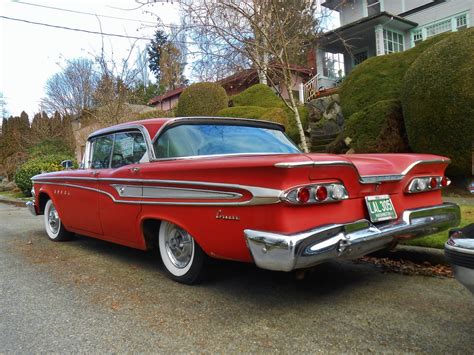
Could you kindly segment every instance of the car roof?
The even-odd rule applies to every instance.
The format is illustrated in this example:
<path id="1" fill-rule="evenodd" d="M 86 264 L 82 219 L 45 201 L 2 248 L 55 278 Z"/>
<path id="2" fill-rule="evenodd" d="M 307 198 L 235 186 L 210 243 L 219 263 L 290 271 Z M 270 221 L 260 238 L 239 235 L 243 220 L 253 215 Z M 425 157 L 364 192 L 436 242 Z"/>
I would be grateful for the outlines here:
<path id="1" fill-rule="evenodd" d="M 130 129 L 139 129 L 142 131 L 145 129 L 152 141 L 156 136 L 157 134 L 164 125 L 178 124 L 186 122 L 191 123 L 229 123 L 253 126 L 279 130 L 284 132 L 285 128 L 282 124 L 263 120 L 240 118 L 217 117 L 195 116 L 197 117 L 186 117 L 164 118 L 155 118 L 123 123 L 98 130 L 92 133 L 87 139 L 119 131 Z"/>

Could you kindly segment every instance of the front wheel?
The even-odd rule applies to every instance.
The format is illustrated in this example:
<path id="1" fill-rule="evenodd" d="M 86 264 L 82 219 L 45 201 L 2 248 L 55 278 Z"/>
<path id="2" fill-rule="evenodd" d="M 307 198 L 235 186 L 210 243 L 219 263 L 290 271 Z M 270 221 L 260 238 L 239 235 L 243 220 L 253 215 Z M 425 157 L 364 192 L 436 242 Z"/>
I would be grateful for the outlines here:
<path id="1" fill-rule="evenodd" d="M 186 284 L 195 284 L 202 280 L 204 272 L 204 263 L 206 256 L 203 251 L 188 232 L 172 223 L 164 221 L 160 225 L 158 242 L 161 257 L 167 273 L 170 278 L 178 282 Z"/>
<path id="2" fill-rule="evenodd" d="M 61 221 L 58 213 L 52 201 L 53 200 L 48 200 L 45 206 L 44 211 L 44 219 L 45 229 L 50 240 L 55 241 L 63 241 L 68 240 L 72 237 L 72 233 L 66 230 Z"/>

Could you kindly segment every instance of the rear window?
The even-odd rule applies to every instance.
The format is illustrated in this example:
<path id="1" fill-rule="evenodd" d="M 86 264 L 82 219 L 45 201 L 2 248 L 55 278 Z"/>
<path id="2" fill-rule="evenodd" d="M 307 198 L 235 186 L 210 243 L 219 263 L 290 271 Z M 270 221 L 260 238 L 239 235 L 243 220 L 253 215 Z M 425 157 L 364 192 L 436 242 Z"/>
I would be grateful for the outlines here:
<path id="1" fill-rule="evenodd" d="M 238 125 L 196 124 L 188 124 L 173 127 L 164 132 L 154 143 L 154 147 L 156 158 L 169 158 L 199 156 L 231 154 L 263 154 L 267 153 L 272 154 L 279 153 L 284 154 L 299 153 L 299 150 L 289 138 L 281 131 L 267 128 Z"/>

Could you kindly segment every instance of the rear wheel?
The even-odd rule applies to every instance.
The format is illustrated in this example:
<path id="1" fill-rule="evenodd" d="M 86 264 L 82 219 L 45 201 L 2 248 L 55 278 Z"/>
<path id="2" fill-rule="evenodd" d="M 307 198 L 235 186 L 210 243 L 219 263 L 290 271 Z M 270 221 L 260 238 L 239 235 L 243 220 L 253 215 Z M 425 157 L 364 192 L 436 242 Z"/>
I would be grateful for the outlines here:
<path id="1" fill-rule="evenodd" d="M 58 213 L 52 201 L 53 200 L 48 200 L 45 206 L 44 211 L 44 219 L 45 229 L 50 240 L 57 241 L 63 241 L 68 240 L 72 237 L 72 233 L 66 230 L 61 221 Z"/>
<path id="2" fill-rule="evenodd" d="M 195 284 L 202 280 L 204 272 L 204 263 L 206 256 L 198 244 L 194 240 L 194 239 L 188 232 L 172 223 L 164 221 L 160 224 L 159 235 L 159 247 L 161 258 L 168 276 L 175 281 L 186 284 Z"/>

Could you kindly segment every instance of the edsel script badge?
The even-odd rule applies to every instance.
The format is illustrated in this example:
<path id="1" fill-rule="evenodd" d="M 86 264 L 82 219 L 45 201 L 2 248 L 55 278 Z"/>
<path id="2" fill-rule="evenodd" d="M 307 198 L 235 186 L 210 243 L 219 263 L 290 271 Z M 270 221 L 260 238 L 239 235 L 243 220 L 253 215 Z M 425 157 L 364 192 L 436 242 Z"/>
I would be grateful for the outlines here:
<path id="1" fill-rule="evenodd" d="M 240 217 L 238 216 L 224 215 L 221 210 L 218 210 L 217 214 L 216 215 L 216 219 L 227 220 L 236 220 L 236 221 L 240 220 Z"/>

